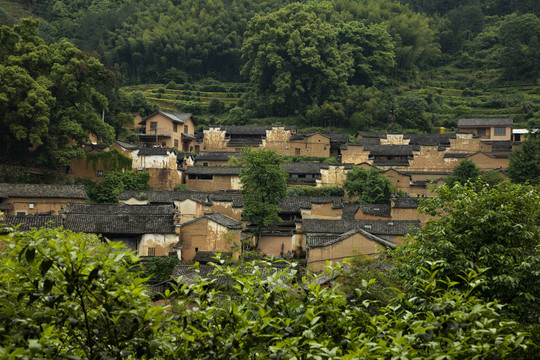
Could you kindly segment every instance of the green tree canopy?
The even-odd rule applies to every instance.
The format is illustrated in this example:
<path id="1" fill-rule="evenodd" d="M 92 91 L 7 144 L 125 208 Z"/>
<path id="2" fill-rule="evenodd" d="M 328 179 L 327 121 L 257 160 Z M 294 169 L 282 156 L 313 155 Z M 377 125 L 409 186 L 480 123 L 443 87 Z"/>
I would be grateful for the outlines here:
<path id="1" fill-rule="evenodd" d="M 242 48 L 242 57 L 244 64 L 242 72 L 254 86 L 256 96 L 262 101 L 268 103 L 273 114 L 285 115 L 304 111 L 305 107 L 312 104 L 321 104 L 333 97 L 344 93 L 348 79 L 353 73 L 353 63 L 350 46 L 339 45 L 337 31 L 330 24 L 323 21 L 303 5 L 295 3 L 267 15 L 256 15 L 249 23 Z"/>
<path id="2" fill-rule="evenodd" d="M 472 268 L 484 269 L 482 277 L 486 282 L 479 286 L 480 295 L 488 299 L 497 299 L 508 305 L 507 310 L 525 322 L 536 324 L 540 312 L 540 195 L 530 186 L 505 183 L 492 187 L 485 185 L 479 189 L 475 184 L 463 184 L 456 183 L 454 187 L 442 186 L 437 190 L 439 196 L 425 200 L 421 208 L 423 212 L 437 217 L 409 238 L 405 245 L 397 249 L 393 254 L 397 266 L 394 274 L 398 282 L 406 287 L 415 281 L 415 277 L 422 276 L 421 267 L 429 267 L 428 262 L 443 260 L 442 266 L 436 276 L 440 279 L 449 279 L 463 285 L 462 275 Z"/>
<path id="3" fill-rule="evenodd" d="M 104 178 L 99 184 L 87 186 L 87 193 L 91 202 L 100 203 L 118 203 L 118 197 L 123 191 L 136 190 L 149 190 L 150 188 L 148 182 L 150 178 L 150 174 L 145 172 L 138 172 L 128 171 L 124 172 L 114 171 L 106 171 Z"/>
<path id="4" fill-rule="evenodd" d="M 533 185 L 540 185 L 540 121 L 535 119 L 529 121 L 529 136 L 524 142 L 523 140 L 521 149 L 514 150 L 510 157 L 510 162 L 507 171 L 511 180 L 515 183 L 523 183 L 528 182 Z"/>
<path id="5" fill-rule="evenodd" d="M 111 75 L 97 59 L 82 52 L 67 41 L 47 45 L 37 34 L 38 20 L 24 19 L 21 24 L 10 28 L 6 26 L 0 27 L 0 114 L 0 139 L 11 157 L 26 160 L 33 158 L 39 163 L 54 165 L 62 164 L 67 165 L 72 158 L 78 155 L 84 157 L 80 144 L 89 138 L 90 133 L 94 133 L 105 142 L 112 142 L 114 138 L 114 130 L 100 119 L 99 113 L 107 109 L 107 100 L 96 88 L 102 86 L 107 86 Z M 29 148 L 35 150 L 31 155 Z"/>
<path id="6" fill-rule="evenodd" d="M 256 150 L 246 148 L 241 151 L 241 158 L 243 162 L 243 167 L 241 171 L 240 177 L 242 198 L 244 203 L 242 214 L 242 219 L 249 222 L 256 227 L 257 234 L 260 235 L 262 229 L 281 219 L 278 214 L 280 210 L 279 205 L 282 200 L 286 197 L 287 186 L 286 185 L 287 173 L 281 168 L 282 160 L 274 151 L 262 149 Z"/>
<path id="7" fill-rule="evenodd" d="M 387 177 L 380 174 L 380 170 L 375 167 L 368 169 L 356 166 L 346 173 L 346 179 L 344 182 L 343 187 L 351 199 L 356 199 L 356 203 L 370 203 L 377 204 L 390 203 L 390 198 L 395 189 L 392 185 Z"/>
<path id="8" fill-rule="evenodd" d="M 476 164 L 470 160 L 466 159 L 460 162 L 457 166 L 455 166 L 452 172 L 444 181 L 447 186 L 451 187 L 457 182 L 464 184 L 468 182 L 476 182 L 480 175 L 480 170 Z"/>

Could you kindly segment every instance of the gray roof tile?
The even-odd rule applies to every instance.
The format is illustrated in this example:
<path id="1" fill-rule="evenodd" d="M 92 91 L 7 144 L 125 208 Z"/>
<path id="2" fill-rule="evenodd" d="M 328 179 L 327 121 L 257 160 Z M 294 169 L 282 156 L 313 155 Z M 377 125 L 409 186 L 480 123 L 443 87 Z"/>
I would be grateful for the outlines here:
<path id="1" fill-rule="evenodd" d="M 86 191 L 84 185 L 63 185 L 41 184 L 16 184 L 0 183 L 0 194 L 5 197 L 21 197 L 26 198 L 30 197 L 43 198 L 65 198 L 86 199 L 87 197 Z"/>

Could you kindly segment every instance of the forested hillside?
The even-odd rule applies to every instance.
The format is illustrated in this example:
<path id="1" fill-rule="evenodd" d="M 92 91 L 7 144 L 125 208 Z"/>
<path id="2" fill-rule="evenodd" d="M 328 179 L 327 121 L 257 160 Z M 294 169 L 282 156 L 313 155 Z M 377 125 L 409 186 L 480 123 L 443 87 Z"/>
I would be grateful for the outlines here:
<path id="1" fill-rule="evenodd" d="M 491 0 L 466 1 L 460 0 L 347 0 L 325 1 L 247 0 L 120 0 L 30 0 L 8 1 L 0 1 L 0 23 L 10 26 L 19 22 L 22 16 L 30 14 L 41 19 L 39 34 L 47 44 L 66 39 L 83 51 L 98 58 L 115 76 L 115 86 L 142 86 L 147 99 L 163 108 L 198 113 L 202 124 L 221 122 L 240 124 L 255 119 L 278 118 L 302 127 L 337 127 L 350 132 L 357 130 L 376 130 L 432 132 L 438 126 L 452 128 L 460 117 L 474 116 L 493 117 L 513 117 L 516 124 L 525 124 L 540 108 L 537 80 L 540 70 L 540 6 L 536 0 L 521 1 Z M 124 110 L 116 95 L 106 112 L 106 121 L 118 130 L 117 112 Z"/>

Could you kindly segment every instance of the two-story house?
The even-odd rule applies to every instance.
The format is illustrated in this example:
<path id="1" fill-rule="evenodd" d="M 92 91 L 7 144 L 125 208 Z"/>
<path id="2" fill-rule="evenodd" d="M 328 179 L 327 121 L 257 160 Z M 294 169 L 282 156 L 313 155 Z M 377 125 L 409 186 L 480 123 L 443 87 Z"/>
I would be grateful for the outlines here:
<path id="1" fill-rule="evenodd" d="M 141 143 L 147 146 L 159 146 L 171 148 L 176 148 L 181 151 L 186 152 L 192 152 L 195 148 L 195 130 L 196 122 L 191 113 L 172 113 L 163 111 L 159 111 L 144 119 L 139 123 L 141 126 L 138 136 Z"/>

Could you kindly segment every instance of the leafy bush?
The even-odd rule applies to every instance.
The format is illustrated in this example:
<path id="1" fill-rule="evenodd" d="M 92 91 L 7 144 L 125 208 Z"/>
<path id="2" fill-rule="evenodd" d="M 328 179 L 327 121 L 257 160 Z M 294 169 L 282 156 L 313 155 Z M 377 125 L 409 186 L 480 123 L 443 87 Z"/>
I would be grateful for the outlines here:
<path id="1" fill-rule="evenodd" d="M 292 187 L 287 187 L 287 196 L 341 196 L 341 197 L 345 195 L 345 191 L 341 187 L 337 186 L 315 187 L 311 187 L 296 186 Z"/>
<path id="2" fill-rule="evenodd" d="M 169 316 L 161 309 L 152 305 L 145 291 L 144 281 L 134 273 L 129 271 L 130 263 L 137 264 L 137 258 L 119 243 L 103 243 L 94 235 L 79 234 L 60 229 L 43 229 L 38 231 L 22 232 L 11 232 L 0 237 L 5 249 L 0 253 L 0 357 L 6 359 L 25 358 L 72 359 L 135 358 L 159 356 L 161 352 L 162 320 Z"/>

